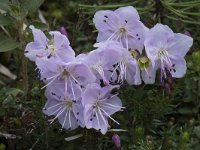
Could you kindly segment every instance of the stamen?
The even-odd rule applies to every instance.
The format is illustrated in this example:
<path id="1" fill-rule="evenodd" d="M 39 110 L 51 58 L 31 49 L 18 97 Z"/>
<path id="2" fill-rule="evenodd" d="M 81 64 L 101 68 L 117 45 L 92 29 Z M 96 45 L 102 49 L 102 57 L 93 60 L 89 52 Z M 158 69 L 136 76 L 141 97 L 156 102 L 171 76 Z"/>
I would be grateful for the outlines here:
<path id="1" fill-rule="evenodd" d="M 64 107 L 62 106 L 59 107 L 59 108 L 49 115 L 50 116 L 54 115 L 56 113 L 61 109 Z"/>
<path id="2" fill-rule="evenodd" d="M 62 129 L 64 127 L 66 120 L 66 118 L 68 114 L 69 110 L 68 109 L 65 115 L 64 121 L 62 125 Z"/>
<path id="3" fill-rule="evenodd" d="M 47 84 L 40 89 L 43 89 L 48 86 L 52 83 L 58 78 L 56 77 Z"/>
<path id="4" fill-rule="evenodd" d="M 69 124 L 71 129 L 71 121 L 70 117 L 71 113 L 69 109 Z"/>
<path id="5" fill-rule="evenodd" d="M 63 105 L 63 103 L 59 103 L 57 104 L 52 106 L 46 109 L 47 110 L 48 110 L 60 105 Z"/>
<path id="6" fill-rule="evenodd" d="M 125 109 L 125 107 L 114 105 L 109 103 L 103 102 L 105 103 L 101 103 L 103 104 L 111 106 L 115 108 L 120 108 L 121 110 L 121 108 Z"/>
<path id="7" fill-rule="evenodd" d="M 110 126 L 108 124 L 103 116 L 102 112 L 100 111 L 99 106 L 97 109 L 102 119 L 106 126 Z"/>
<path id="8" fill-rule="evenodd" d="M 74 81 L 78 83 L 80 87 L 81 85 L 81 84 L 71 73 L 70 75 Z"/>
<path id="9" fill-rule="evenodd" d="M 99 107 L 106 115 L 107 116 L 112 120 L 119 125 L 121 125 L 119 123 L 108 114 L 107 114 L 105 110 Z"/>
<path id="10" fill-rule="evenodd" d="M 53 123 L 55 119 L 56 119 L 65 111 L 66 107 L 63 108 L 63 109 L 59 111 L 59 113 L 55 116 L 57 117 L 54 117 L 50 123 L 51 125 Z"/>
<path id="11" fill-rule="evenodd" d="M 65 78 L 65 98 L 67 95 L 68 86 L 67 82 L 67 78 Z"/>
<path id="12" fill-rule="evenodd" d="M 118 31 L 116 31 L 113 33 L 112 34 L 106 41 L 111 40 L 113 40 L 118 34 L 117 35 Z"/>
<path id="13" fill-rule="evenodd" d="M 99 118 L 97 112 L 95 111 L 96 116 L 98 124 L 98 129 L 100 125 L 99 121 Z"/>
<path id="14" fill-rule="evenodd" d="M 71 88 L 73 96 L 74 101 L 75 99 L 75 95 L 72 83 L 71 79 L 69 77 Z"/>

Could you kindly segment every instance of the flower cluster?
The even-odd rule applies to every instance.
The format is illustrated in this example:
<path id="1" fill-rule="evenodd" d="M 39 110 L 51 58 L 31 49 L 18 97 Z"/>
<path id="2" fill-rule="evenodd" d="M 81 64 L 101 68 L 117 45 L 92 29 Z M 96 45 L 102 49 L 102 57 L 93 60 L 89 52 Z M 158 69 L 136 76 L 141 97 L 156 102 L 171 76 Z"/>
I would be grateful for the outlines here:
<path id="1" fill-rule="evenodd" d="M 80 54 L 76 56 L 74 51 L 71 47 L 68 38 L 64 35 L 57 31 L 50 31 L 48 37 L 40 30 L 30 26 L 34 37 L 34 41 L 27 44 L 25 51 L 25 56 L 36 63 L 39 77 L 46 85 L 41 88 L 46 88 L 45 93 L 47 100 L 43 110 L 46 115 L 54 117 L 50 119 L 51 124 L 57 118 L 63 128 L 72 130 L 78 127 L 94 128 L 105 134 L 110 127 L 108 120 L 109 119 L 119 124 L 112 116 L 115 112 L 123 111 L 122 103 L 117 93 L 113 93 L 113 88 L 119 88 L 122 84 L 127 83 L 130 85 L 140 85 L 142 81 L 146 84 L 154 84 L 157 70 L 160 70 L 161 79 L 165 79 L 169 73 L 173 77 L 178 78 L 183 77 L 186 71 L 186 63 L 184 57 L 192 45 L 193 39 L 186 35 L 178 33 L 174 33 L 168 26 L 160 24 L 156 24 L 153 28 L 149 29 L 141 22 L 137 10 L 131 6 L 126 7 L 122 7 L 114 11 L 108 10 L 102 10 L 95 13 L 93 21 L 98 31 L 97 42 L 94 46 L 95 50 L 85 54 Z"/>

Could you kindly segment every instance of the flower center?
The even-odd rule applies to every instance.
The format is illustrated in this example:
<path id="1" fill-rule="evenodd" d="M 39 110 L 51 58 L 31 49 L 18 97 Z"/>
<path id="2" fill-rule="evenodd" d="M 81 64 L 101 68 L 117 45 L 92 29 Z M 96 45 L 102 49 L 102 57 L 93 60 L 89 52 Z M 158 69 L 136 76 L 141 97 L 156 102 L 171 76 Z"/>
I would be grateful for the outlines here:
<path id="1" fill-rule="evenodd" d="M 122 27 L 119 29 L 120 33 L 125 33 L 126 31 L 125 27 Z"/>
<path id="2" fill-rule="evenodd" d="M 68 69 L 64 69 L 61 75 L 61 79 L 65 79 L 69 74 L 70 73 L 66 70 Z"/>
<path id="3" fill-rule="evenodd" d="M 97 108 L 98 110 L 98 107 L 102 106 L 101 105 L 99 100 L 98 100 L 93 104 L 93 108 Z"/>
<path id="4" fill-rule="evenodd" d="M 65 104 L 68 109 L 72 108 L 73 104 L 73 101 L 69 100 L 65 100 Z"/>
<path id="5" fill-rule="evenodd" d="M 160 48 L 158 52 L 158 56 L 159 58 L 163 58 L 163 57 L 167 56 L 167 52 L 166 49 L 162 48 Z"/>

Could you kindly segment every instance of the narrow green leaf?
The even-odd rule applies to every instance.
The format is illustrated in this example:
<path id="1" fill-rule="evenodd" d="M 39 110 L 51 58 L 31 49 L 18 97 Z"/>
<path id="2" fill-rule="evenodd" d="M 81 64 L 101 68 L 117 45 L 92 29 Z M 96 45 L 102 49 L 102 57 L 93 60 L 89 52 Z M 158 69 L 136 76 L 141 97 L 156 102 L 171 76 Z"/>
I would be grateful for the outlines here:
<path id="1" fill-rule="evenodd" d="M 49 28 L 47 24 L 37 21 L 35 21 L 29 24 L 32 25 L 35 27 L 35 28 L 40 29 L 44 31 L 44 30 L 48 30 Z"/>
<path id="2" fill-rule="evenodd" d="M 9 25 L 13 23 L 15 21 L 14 18 L 11 17 L 6 15 L 0 15 L 0 25 Z"/>
<path id="3" fill-rule="evenodd" d="M 29 12 L 33 12 L 37 10 L 42 4 L 44 1 L 45 0 L 22 0 L 21 2 L 21 6 Z"/>
<path id="4" fill-rule="evenodd" d="M 0 0 L 0 9 L 5 10 L 5 11 L 8 10 L 9 6 L 8 7 L 9 3 L 9 0 Z"/>
<path id="5" fill-rule="evenodd" d="M 19 45 L 20 44 L 12 39 L 8 38 L 4 36 L 0 36 L 0 52 L 4 52 L 12 50 L 18 47 Z"/>
<path id="6" fill-rule="evenodd" d="M 187 107 L 183 107 L 183 108 L 178 109 L 178 112 L 181 114 L 192 114 L 192 110 L 191 109 Z"/>
<path id="7" fill-rule="evenodd" d="M 70 141 L 74 140 L 83 136 L 82 134 L 77 134 L 77 135 L 65 138 L 65 140 L 69 142 Z"/>

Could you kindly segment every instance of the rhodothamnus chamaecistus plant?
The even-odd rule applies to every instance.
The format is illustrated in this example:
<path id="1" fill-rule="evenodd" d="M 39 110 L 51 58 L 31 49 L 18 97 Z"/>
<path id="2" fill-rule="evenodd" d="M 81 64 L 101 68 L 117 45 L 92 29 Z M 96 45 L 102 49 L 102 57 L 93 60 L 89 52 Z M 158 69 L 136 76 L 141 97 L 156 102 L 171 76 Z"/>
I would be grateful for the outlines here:
<path id="1" fill-rule="evenodd" d="M 55 116 L 50 120 L 51 124 L 54 120 L 58 119 L 62 128 L 71 130 L 79 127 L 93 128 L 104 134 L 111 128 L 108 118 L 120 125 L 112 116 L 115 112 L 123 111 L 124 107 L 117 93 L 113 94 L 112 90 L 116 87 L 119 91 L 121 84 L 137 85 L 142 84 L 142 79 L 145 84 L 154 84 L 156 77 L 156 73 L 159 68 L 162 82 L 169 74 L 173 77 L 178 78 L 183 77 L 186 71 L 186 63 L 184 57 L 192 45 L 193 39 L 186 35 L 179 33 L 174 33 L 168 26 L 160 24 L 156 24 L 153 28 L 149 29 L 141 22 L 137 10 L 131 6 L 127 7 L 122 7 L 114 11 L 108 10 L 103 10 L 96 12 L 93 20 L 98 32 L 97 43 L 94 44 L 95 50 L 88 53 L 75 56 L 75 53 L 71 47 L 68 38 L 64 35 L 57 31 L 49 31 L 50 37 L 49 39 L 42 31 L 31 26 L 34 38 L 34 41 L 27 44 L 25 51 L 25 56 L 36 63 L 39 77 L 45 84 L 42 88 L 46 88 L 45 95 L 47 99 L 43 112 L 49 116 Z"/>

